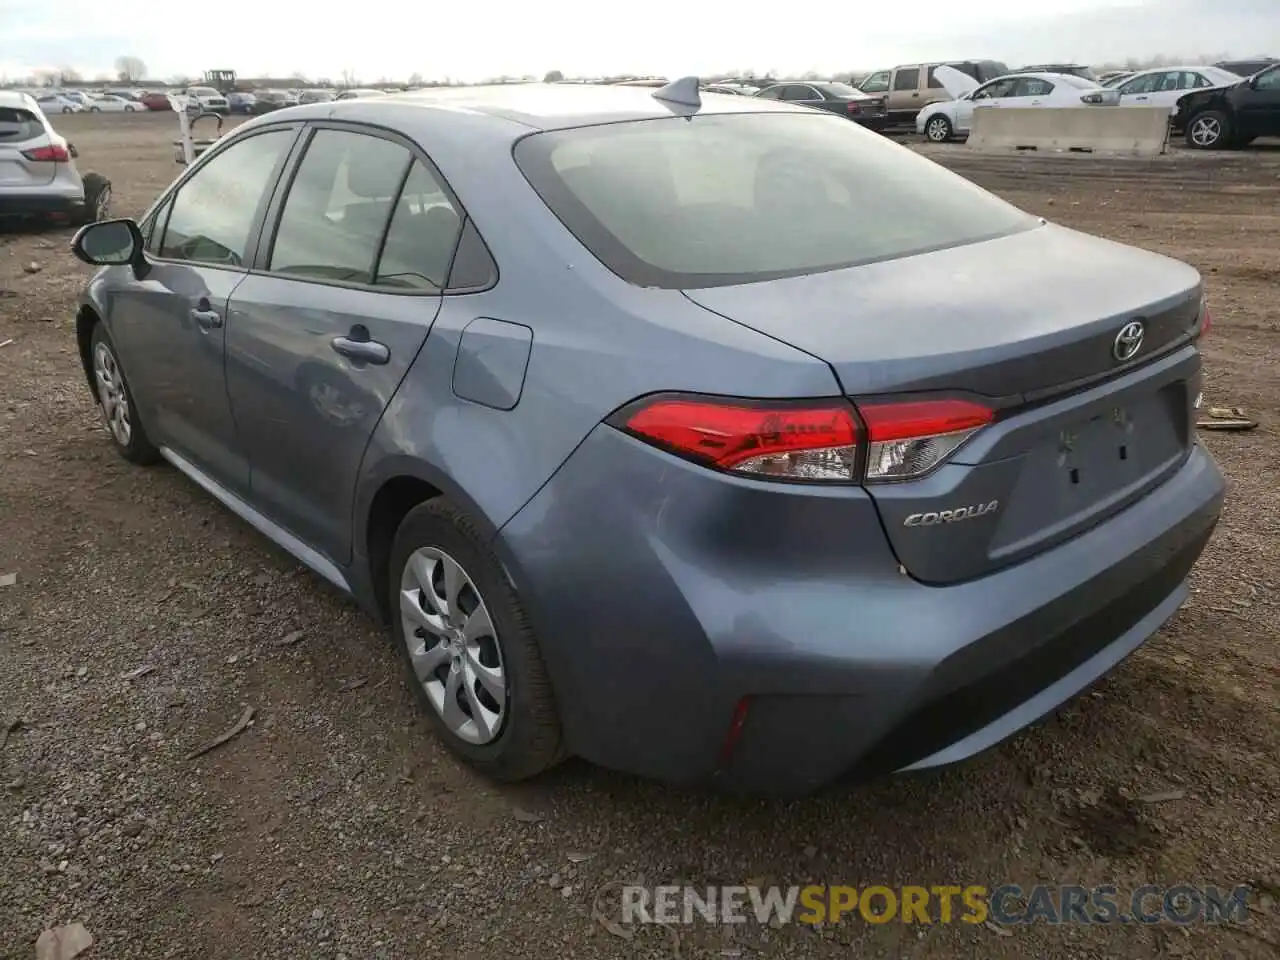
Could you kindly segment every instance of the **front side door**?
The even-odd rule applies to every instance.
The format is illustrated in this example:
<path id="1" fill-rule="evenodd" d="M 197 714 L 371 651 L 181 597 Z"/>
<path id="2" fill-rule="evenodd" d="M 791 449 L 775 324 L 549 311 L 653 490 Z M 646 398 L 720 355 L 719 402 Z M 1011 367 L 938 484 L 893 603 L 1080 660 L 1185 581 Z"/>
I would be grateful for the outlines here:
<path id="1" fill-rule="evenodd" d="M 259 224 L 297 134 L 296 126 L 266 130 L 230 144 L 197 167 L 146 223 L 149 271 L 141 281 L 124 268 L 120 280 L 110 291 L 106 320 L 139 407 L 139 415 L 156 443 L 170 448 L 232 491 L 243 495 L 248 485 L 248 466 L 239 442 L 227 395 L 224 365 L 227 302 L 233 289 L 246 277 Z"/>
<path id="2" fill-rule="evenodd" d="M 251 466 L 252 503 L 276 522 L 338 565 L 349 561 L 351 508 L 358 471 L 370 436 L 434 323 L 461 226 L 461 214 L 429 162 L 404 141 L 350 125 L 317 125 L 289 185 L 272 210 L 273 234 L 265 229 L 254 272 L 233 292 L 228 319 L 227 382 L 231 405 Z"/>
<path id="3" fill-rule="evenodd" d="M 984 109 L 997 106 L 1013 93 L 1017 80 L 1007 78 L 995 80 L 976 89 L 969 98 L 957 102 L 957 126 L 963 130 L 971 129 L 973 112 L 978 108 Z"/>
<path id="4" fill-rule="evenodd" d="M 1238 108 L 1242 133 L 1247 136 L 1280 136 L 1280 66 L 1255 77 L 1252 88 L 1247 87 L 1234 91 Z"/>
<path id="5" fill-rule="evenodd" d="M 1121 106 L 1153 106 L 1152 98 L 1165 74 L 1158 72 L 1153 72 L 1140 75 L 1124 82 L 1118 86 Z"/>

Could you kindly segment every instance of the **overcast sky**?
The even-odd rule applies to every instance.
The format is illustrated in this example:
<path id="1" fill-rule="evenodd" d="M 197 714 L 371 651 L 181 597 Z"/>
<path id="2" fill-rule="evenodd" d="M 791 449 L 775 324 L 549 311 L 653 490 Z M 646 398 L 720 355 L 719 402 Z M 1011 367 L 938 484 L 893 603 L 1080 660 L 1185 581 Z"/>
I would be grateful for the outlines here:
<path id="1" fill-rule="evenodd" d="M 89 77 L 111 71 L 116 57 L 132 54 L 147 63 L 149 76 L 196 75 L 210 68 L 234 69 L 243 76 L 302 74 L 338 80 L 347 69 L 361 82 L 410 76 L 472 80 L 504 74 L 540 76 L 550 69 L 581 75 L 629 72 L 668 75 L 752 68 L 759 73 L 831 72 L 934 59 L 993 58 L 1015 65 L 1052 60 L 1093 63 L 1164 54 L 1280 55 L 1280 0 L 1047 0 L 1003 6 L 958 0 L 918 0 L 905 4 L 882 2 L 810 6 L 817 16 L 788 19 L 777 4 L 753 0 L 724 4 L 690 0 L 631 0 L 623 5 L 594 0 L 475 0 L 427 3 L 422 0 L 360 0 L 354 3 L 301 3 L 278 0 L 187 0 L 159 6 L 124 6 L 89 0 L 0 0 L 0 75 L 14 78 L 41 69 L 70 67 Z"/>

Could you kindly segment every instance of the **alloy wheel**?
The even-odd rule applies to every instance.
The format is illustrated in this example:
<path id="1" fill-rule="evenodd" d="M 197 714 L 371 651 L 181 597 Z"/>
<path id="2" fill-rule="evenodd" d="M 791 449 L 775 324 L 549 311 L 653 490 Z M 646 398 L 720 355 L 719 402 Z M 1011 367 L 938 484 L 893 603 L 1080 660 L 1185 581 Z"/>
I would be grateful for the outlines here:
<path id="1" fill-rule="evenodd" d="M 942 142 L 946 140 L 948 135 L 948 123 L 942 118 L 935 118 L 930 120 L 926 128 L 927 138 L 933 142 Z"/>
<path id="2" fill-rule="evenodd" d="M 94 218 L 97 222 L 107 219 L 109 212 L 111 196 L 111 189 L 109 185 L 104 185 L 99 193 L 95 203 Z"/>
<path id="3" fill-rule="evenodd" d="M 116 441 L 123 447 L 128 447 L 132 436 L 129 404 L 122 373 L 110 347 L 105 343 L 98 343 L 94 352 L 94 369 L 100 403 L 108 427 Z"/>
<path id="4" fill-rule="evenodd" d="M 421 547 L 411 555 L 401 575 L 400 606 L 404 639 L 417 678 L 432 705 L 450 731 L 461 740 L 478 746 L 492 742 L 500 735 L 506 717 L 509 698 L 502 655 L 494 622 L 475 582 L 455 559 L 436 547 Z"/>
<path id="5" fill-rule="evenodd" d="M 1191 136 L 1193 141 L 1197 146 L 1204 147 L 1213 146 L 1222 136 L 1222 125 L 1215 117 L 1202 117 L 1196 119 L 1192 125 Z"/>

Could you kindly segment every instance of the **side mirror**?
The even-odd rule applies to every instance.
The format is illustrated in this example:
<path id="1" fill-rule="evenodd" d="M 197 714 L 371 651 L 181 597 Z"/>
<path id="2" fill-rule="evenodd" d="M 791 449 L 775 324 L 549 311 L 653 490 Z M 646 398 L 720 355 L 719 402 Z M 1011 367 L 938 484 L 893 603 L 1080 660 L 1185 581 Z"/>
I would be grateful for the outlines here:
<path id="1" fill-rule="evenodd" d="M 139 279 L 148 271 L 143 254 L 143 239 L 138 224 L 130 219 L 118 219 L 88 224 L 76 232 L 71 245 L 73 255 L 84 263 L 97 266 L 120 265 L 131 265 Z"/>

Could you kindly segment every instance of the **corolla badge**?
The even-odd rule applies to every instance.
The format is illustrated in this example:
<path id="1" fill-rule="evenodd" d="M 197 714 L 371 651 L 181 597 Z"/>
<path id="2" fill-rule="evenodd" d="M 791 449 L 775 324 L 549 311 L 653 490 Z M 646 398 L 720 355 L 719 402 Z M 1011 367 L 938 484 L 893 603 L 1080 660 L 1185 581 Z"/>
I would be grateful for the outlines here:
<path id="1" fill-rule="evenodd" d="M 1113 344 L 1112 352 L 1115 359 L 1120 362 L 1124 362 L 1133 358 L 1139 351 L 1142 345 L 1145 333 L 1144 324 L 1137 319 L 1124 325 L 1117 334 Z"/>
<path id="2" fill-rule="evenodd" d="M 907 527 L 930 526 L 941 524 L 947 524 L 972 519 L 993 513 L 999 509 L 999 500 L 993 500 L 986 503 L 964 506 L 936 511 L 914 513 L 906 517 L 903 525 Z"/>

